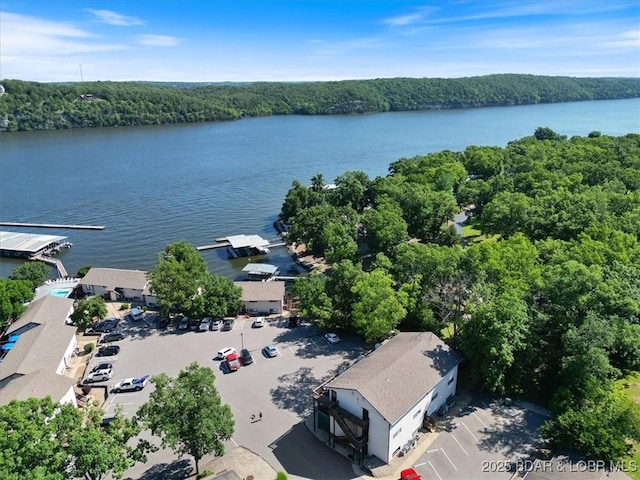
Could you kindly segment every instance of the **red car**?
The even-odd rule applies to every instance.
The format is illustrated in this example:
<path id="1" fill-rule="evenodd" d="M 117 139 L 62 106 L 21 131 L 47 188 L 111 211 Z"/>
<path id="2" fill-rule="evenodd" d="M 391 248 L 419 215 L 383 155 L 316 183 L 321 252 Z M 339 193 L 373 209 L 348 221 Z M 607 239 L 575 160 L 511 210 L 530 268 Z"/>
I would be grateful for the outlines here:
<path id="1" fill-rule="evenodd" d="M 231 352 L 225 357 L 228 368 L 230 372 L 236 371 L 241 367 L 240 362 L 235 352 Z"/>
<path id="2" fill-rule="evenodd" d="M 421 480 L 421 476 L 418 474 L 414 468 L 407 468 L 409 469 L 402 470 L 400 476 L 401 474 L 400 480 Z"/>

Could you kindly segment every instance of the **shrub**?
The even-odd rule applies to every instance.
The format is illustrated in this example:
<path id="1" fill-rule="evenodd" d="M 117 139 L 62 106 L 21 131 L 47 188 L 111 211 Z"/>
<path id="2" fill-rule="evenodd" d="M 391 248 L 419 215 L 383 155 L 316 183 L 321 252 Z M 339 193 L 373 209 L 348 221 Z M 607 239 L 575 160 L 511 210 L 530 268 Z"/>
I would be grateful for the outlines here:
<path id="1" fill-rule="evenodd" d="M 197 480 L 201 479 L 214 474 L 214 472 L 210 470 L 206 470 L 204 471 L 199 473 L 196 477 Z"/>
<path id="2" fill-rule="evenodd" d="M 281 471 L 277 472 L 276 480 L 287 480 L 287 475 L 284 471 Z"/>
<path id="3" fill-rule="evenodd" d="M 130 308 L 130 307 L 129 303 L 123 303 L 120 308 L 120 310 L 126 310 Z"/>
<path id="4" fill-rule="evenodd" d="M 93 351 L 95 347 L 95 344 L 93 343 L 89 343 L 84 346 L 84 352 L 88 354 L 89 353 Z"/>

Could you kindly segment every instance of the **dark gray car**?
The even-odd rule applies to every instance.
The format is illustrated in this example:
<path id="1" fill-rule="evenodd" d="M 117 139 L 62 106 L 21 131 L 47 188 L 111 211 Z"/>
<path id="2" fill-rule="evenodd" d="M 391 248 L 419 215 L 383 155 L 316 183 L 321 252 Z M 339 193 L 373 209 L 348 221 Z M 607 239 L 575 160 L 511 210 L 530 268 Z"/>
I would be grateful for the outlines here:
<path id="1" fill-rule="evenodd" d="M 115 330 L 113 331 L 108 333 L 104 333 L 101 338 L 99 342 L 102 343 L 107 343 L 122 340 L 126 337 L 125 336 L 122 330 Z"/>

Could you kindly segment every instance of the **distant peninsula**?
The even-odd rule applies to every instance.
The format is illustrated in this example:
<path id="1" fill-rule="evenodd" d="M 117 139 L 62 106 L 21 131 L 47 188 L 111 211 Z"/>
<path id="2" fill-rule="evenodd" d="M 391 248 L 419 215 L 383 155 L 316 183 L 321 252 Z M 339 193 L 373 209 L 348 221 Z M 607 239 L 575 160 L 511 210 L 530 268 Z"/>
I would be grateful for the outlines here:
<path id="1" fill-rule="evenodd" d="M 20 131 L 222 121 L 261 116 L 280 115 L 313 115 L 360 114 L 377 112 L 472 108 L 580 101 L 635 98 L 640 97 L 640 78 L 586 78 L 541 76 L 518 74 L 498 74 L 463 78 L 382 78 L 378 79 L 291 83 L 277 82 L 200 84 L 196 83 L 124 82 L 41 83 L 7 79 L 0 82 L 0 132 Z"/>

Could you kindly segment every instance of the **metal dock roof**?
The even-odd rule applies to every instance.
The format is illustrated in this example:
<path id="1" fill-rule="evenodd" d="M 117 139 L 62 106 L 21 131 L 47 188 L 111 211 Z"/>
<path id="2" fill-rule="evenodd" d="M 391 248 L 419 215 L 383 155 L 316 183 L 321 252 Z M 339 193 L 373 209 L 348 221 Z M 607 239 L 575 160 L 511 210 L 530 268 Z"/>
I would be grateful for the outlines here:
<path id="1" fill-rule="evenodd" d="M 278 270 L 277 266 L 269 264 L 259 263 L 249 263 L 241 270 L 244 272 L 255 275 L 274 275 Z"/>
<path id="2" fill-rule="evenodd" d="M 229 236 L 225 238 L 230 244 L 232 248 L 236 249 L 248 247 L 254 248 L 261 247 L 269 247 L 269 241 L 263 238 L 258 235 L 235 235 L 233 236 Z"/>
<path id="3" fill-rule="evenodd" d="M 35 253 L 53 244 L 62 242 L 69 237 L 62 236 L 34 234 L 0 231 L 0 250 L 18 253 Z"/>

